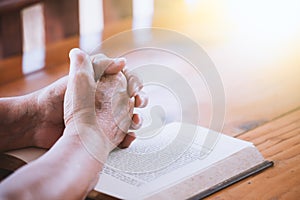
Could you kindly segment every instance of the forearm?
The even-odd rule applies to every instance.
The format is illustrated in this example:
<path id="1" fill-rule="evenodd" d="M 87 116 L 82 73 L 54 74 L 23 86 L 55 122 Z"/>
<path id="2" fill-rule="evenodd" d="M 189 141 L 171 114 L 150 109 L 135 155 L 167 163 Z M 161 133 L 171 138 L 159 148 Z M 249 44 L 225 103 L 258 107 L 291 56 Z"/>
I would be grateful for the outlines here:
<path id="1" fill-rule="evenodd" d="M 46 87 L 42 89 L 24 96 L 5 98 L 0 98 L 0 152 L 24 147 L 33 146 L 44 148 L 50 148 L 62 134 L 65 127 L 63 119 L 63 106 L 64 96 L 68 79 L 68 77 L 66 76 Z"/>
<path id="2" fill-rule="evenodd" d="M 36 109 L 34 105 L 36 100 L 35 96 L 37 94 L 33 93 L 28 95 L 18 97 L 4 98 L 0 98 L 0 138 L 1 136 L 0 145 L 0 151 L 4 151 L 12 149 L 20 148 L 28 146 L 32 146 L 34 144 L 33 137 L 33 131 L 35 128 L 36 124 L 34 123 L 39 116 Z"/>
<path id="3" fill-rule="evenodd" d="M 82 145 L 78 136 L 79 135 L 63 135 L 58 141 L 44 156 L 32 163 L 22 168 L 6 179 L 0 186 L 0 196 L 9 199 L 63 199 L 67 197 L 69 199 L 77 199 L 84 198 L 87 194 L 95 185 L 98 179 L 99 172 L 101 171 L 103 164 L 98 161 L 91 156 Z M 107 157 L 108 153 L 103 152 L 103 156 Z"/>

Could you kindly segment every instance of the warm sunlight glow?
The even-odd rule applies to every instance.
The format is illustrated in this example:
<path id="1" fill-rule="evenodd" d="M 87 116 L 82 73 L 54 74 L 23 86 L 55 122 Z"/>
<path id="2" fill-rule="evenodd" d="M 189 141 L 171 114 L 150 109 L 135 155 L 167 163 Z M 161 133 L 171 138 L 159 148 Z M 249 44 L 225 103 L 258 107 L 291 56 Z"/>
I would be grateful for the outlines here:
<path id="1" fill-rule="evenodd" d="M 287 56 L 289 50 L 293 48 L 295 40 L 299 37 L 300 31 L 299 23 L 300 25 L 300 2 L 296 0 L 279 0 L 273 1 L 269 0 L 259 1 L 261 0 L 243 1 L 230 0 L 227 5 L 228 12 L 230 15 L 230 20 L 233 25 L 232 35 L 232 39 L 236 41 L 236 43 L 243 44 L 244 48 L 244 55 L 250 56 L 254 59 L 260 60 L 260 63 L 267 65 L 271 63 L 276 63 L 285 56 Z M 256 68 L 260 66 L 252 66 Z"/>
<path id="2" fill-rule="evenodd" d="M 133 0 L 133 29 L 137 28 L 150 27 L 152 26 L 152 20 L 154 9 L 154 1 L 152 0 L 142 0 L 144 1 L 138 0 Z"/>
<path id="3" fill-rule="evenodd" d="M 276 43 L 281 42 L 291 37 L 295 36 L 296 32 L 299 28 L 298 24 L 300 23 L 300 2 L 297 0 L 266 0 L 262 1 L 258 0 L 246 1 L 239 1 L 231 0 L 229 6 L 229 10 L 235 23 L 239 26 L 239 31 L 247 32 L 248 36 L 254 37 L 268 43 L 270 45 L 275 42 Z"/>
<path id="4" fill-rule="evenodd" d="M 85 50 L 89 51 L 96 47 L 94 46 L 100 43 L 102 38 L 101 36 L 104 25 L 103 16 L 103 4 L 102 0 L 88 0 L 90 1 L 79 0 L 80 25 L 80 47 Z"/>
<path id="5" fill-rule="evenodd" d="M 22 68 L 24 75 L 29 73 L 40 69 L 44 67 L 45 63 L 45 38 L 44 23 L 43 8 L 42 4 L 37 4 L 28 8 L 27 8 L 22 11 L 23 31 L 23 49 Z"/>

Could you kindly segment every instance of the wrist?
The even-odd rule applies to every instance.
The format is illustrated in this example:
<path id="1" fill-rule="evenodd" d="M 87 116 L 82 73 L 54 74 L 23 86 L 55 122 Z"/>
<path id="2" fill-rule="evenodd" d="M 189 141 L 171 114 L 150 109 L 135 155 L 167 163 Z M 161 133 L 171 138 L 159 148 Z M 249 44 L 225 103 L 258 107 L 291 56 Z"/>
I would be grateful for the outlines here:
<path id="1" fill-rule="evenodd" d="M 88 154 L 89 157 L 102 164 L 103 165 L 106 161 L 111 150 L 110 146 L 108 145 L 107 144 L 107 139 L 101 137 L 93 128 L 85 126 L 80 125 L 70 124 L 71 125 L 67 125 L 64 131 L 62 138 L 69 139 L 76 143 L 80 149 Z"/>
<path id="2" fill-rule="evenodd" d="M 36 126 L 36 122 L 38 118 L 38 111 L 35 105 L 35 93 L 31 94 L 17 97 L 8 98 L 4 98 L 0 99 L 0 134 L 3 139 L 1 143 L 1 150 L 7 150 L 25 147 L 34 145 L 34 131 Z"/>
<path id="3" fill-rule="evenodd" d="M 34 93 L 33 93 L 35 105 L 36 114 L 38 117 L 35 123 L 34 138 L 34 146 L 44 148 L 48 148 L 52 147 L 55 142 L 61 137 L 65 128 L 63 117 L 63 112 L 64 96 L 68 79 L 66 75 L 65 77 L 61 78 L 50 85 Z"/>

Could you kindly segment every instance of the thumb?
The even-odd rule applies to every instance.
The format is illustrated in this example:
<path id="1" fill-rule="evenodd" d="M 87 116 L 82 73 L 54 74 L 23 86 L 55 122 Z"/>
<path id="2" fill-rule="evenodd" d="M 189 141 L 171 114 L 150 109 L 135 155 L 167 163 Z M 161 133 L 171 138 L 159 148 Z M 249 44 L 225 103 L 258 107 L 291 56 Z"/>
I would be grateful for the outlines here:
<path id="1" fill-rule="evenodd" d="M 90 112 L 94 111 L 95 103 L 95 98 L 96 84 L 94 80 L 94 73 L 92 64 L 90 59 L 88 55 L 84 52 L 79 49 L 72 49 L 69 54 L 70 60 L 70 66 L 69 79 L 67 89 L 68 98 L 71 98 L 69 102 L 72 102 L 72 110 L 74 114 L 79 114 L 85 112 Z"/>
<path id="2" fill-rule="evenodd" d="M 110 58 L 106 56 L 103 54 L 92 55 L 91 58 L 95 74 L 95 79 L 96 81 L 101 78 L 101 77 L 103 74 L 107 74 L 111 75 L 116 74 L 122 70 L 126 64 L 126 59 L 124 58 Z"/>
<path id="3" fill-rule="evenodd" d="M 76 72 L 80 71 L 85 72 L 89 75 L 94 76 L 94 72 L 93 68 L 89 55 L 83 51 L 78 48 L 74 48 L 69 52 L 70 64 L 70 68 L 69 75 L 73 76 Z"/>

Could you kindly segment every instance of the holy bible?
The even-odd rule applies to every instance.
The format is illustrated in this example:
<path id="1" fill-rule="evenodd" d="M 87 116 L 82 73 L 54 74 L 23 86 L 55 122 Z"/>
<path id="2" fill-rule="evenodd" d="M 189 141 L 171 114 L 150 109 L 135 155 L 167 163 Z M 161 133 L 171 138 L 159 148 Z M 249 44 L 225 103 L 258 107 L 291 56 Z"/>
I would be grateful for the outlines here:
<path id="1" fill-rule="evenodd" d="M 234 183 L 259 172 L 273 165 L 273 162 L 265 160 L 260 153 L 252 143 L 221 134 L 199 126 L 194 126 L 181 123 L 170 123 L 160 130 L 136 139 L 128 149 L 115 149 L 110 155 L 100 175 L 100 179 L 94 189 L 89 195 L 90 198 L 105 198 L 109 199 L 113 198 L 124 199 L 201 199 Z M 43 155 L 46 151 L 42 149 L 30 148 L 7 152 L 1 156 L 2 161 L 0 167 L 9 170 L 9 162 L 21 165 L 32 161 Z M 214 142 L 207 142 L 211 134 L 213 134 Z M 183 132 L 193 129 L 194 133 Z"/>

